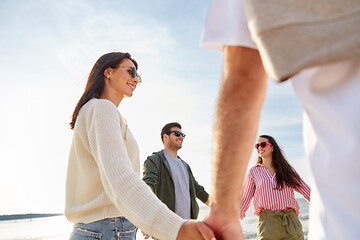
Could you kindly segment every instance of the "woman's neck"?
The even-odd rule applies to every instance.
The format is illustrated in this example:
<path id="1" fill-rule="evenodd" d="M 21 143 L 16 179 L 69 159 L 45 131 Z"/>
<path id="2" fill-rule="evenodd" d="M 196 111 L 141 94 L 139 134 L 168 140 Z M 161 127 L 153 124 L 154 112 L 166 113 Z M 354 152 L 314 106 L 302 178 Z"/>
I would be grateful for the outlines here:
<path id="1" fill-rule="evenodd" d="M 262 164 L 269 170 L 274 170 L 275 172 L 275 167 L 274 169 L 272 162 L 272 158 L 271 157 L 269 158 L 262 158 Z"/>
<path id="2" fill-rule="evenodd" d="M 107 90 L 105 88 L 102 94 L 101 93 L 100 99 L 106 99 L 114 103 L 116 107 L 118 107 L 122 99 L 123 98 L 120 98 L 113 94 L 109 93 L 109 91 L 105 91 Z"/>

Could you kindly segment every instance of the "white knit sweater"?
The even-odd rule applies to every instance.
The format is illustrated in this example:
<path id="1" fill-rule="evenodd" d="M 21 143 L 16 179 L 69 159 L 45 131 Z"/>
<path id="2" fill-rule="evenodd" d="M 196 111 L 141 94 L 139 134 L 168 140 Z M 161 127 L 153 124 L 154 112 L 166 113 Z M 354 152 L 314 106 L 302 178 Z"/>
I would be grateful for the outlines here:
<path id="1" fill-rule="evenodd" d="M 70 222 L 77 223 L 87 223 L 107 218 L 123 216 L 145 232 L 159 239 L 176 239 L 179 228 L 185 221 L 171 211 L 156 197 L 148 186 L 140 179 L 139 152 L 138 146 L 126 123 L 113 103 L 104 99 L 92 99 L 81 108 L 76 121 L 69 158 L 66 185 L 66 198 L 65 215 Z"/>

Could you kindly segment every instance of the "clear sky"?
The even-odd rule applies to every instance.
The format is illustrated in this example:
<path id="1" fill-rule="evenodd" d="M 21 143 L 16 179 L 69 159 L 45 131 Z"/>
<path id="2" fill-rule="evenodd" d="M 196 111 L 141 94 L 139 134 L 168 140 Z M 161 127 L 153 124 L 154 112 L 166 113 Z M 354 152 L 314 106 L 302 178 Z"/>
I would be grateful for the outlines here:
<path id="1" fill-rule="evenodd" d="M 143 79 L 142 85 L 136 89 L 132 98 L 124 99 L 119 107 L 140 147 L 141 162 L 154 151 L 162 150 L 160 134 L 162 126 L 171 121 L 178 121 L 187 135 L 179 155 L 189 163 L 198 182 L 211 192 L 212 133 L 215 108 L 220 83 L 223 54 L 219 52 L 200 48 L 199 43 L 207 11 L 209 0 L 178 1 L 174 0 L 139 1 L 109 0 L 68 0 L 56 1 L 34 0 L 1 0 L 0 5 L 0 70 L 1 74 L 0 115 L 0 214 L 64 212 L 64 188 L 68 156 L 72 133 L 68 125 L 75 105 L 82 93 L 89 73 L 94 63 L 102 54 L 113 51 L 129 51 L 139 64 L 139 72 Z M 295 97 L 290 84 L 276 84 L 270 81 L 269 89 L 262 113 L 259 134 L 269 134 L 275 137 L 289 161 L 298 171 L 305 181 L 310 182 L 311 178 L 302 143 L 302 109 Z M 248 166 L 253 165 L 257 157 L 253 155 Z"/>

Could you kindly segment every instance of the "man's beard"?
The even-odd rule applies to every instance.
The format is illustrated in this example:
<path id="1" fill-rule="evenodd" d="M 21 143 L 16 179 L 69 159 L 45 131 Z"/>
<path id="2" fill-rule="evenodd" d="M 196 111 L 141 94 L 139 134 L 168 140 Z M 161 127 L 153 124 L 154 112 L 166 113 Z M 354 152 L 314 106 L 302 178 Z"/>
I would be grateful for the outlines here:
<path id="1" fill-rule="evenodd" d="M 171 143 L 170 147 L 173 149 L 178 150 L 182 148 L 182 143 L 179 144 L 175 141 Z"/>

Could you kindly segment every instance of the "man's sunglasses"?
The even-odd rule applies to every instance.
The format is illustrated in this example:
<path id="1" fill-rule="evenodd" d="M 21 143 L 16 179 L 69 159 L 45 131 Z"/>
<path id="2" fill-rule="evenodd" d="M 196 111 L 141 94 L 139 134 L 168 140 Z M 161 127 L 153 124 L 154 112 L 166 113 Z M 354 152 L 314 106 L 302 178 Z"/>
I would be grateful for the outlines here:
<path id="1" fill-rule="evenodd" d="M 183 133 L 179 131 L 171 131 L 166 133 L 167 135 L 171 135 L 169 134 L 174 133 L 176 137 L 180 137 L 180 136 L 184 138 L 185 138 L 186 134 Z"/>
<path id="2" fill-rule="evenodd" d="M 129 69 L 127 70 L 128 72 L 131 76 L 133 78 L 137 77 L 137 81 L 138 81 L 137 85 L 141 85 L 139 84 L 143 81 L 142 80 L 141 76 L 137 73 L 137 71 L 135 67 L 127 66 L 118 66 L 121 67 L 128 67 Z"/>
<path id="3" fill-rule="evenodd" d="M 268 145 L 272 146 L 273 145 L 269 143 L 264 141 L 264 142 L 259 143 L 255 144 L 255 149 L 257 149 L 261 146 L 263 148 L 264 148 Z"/>

